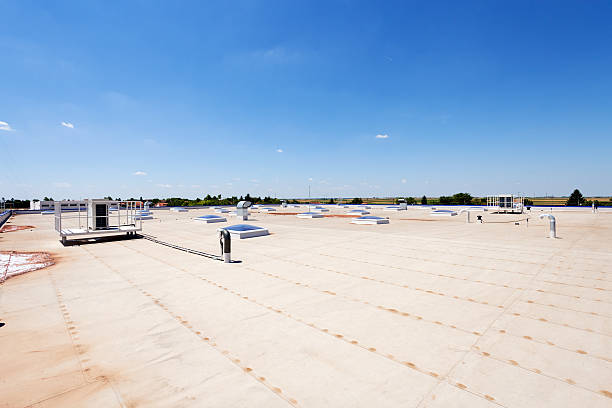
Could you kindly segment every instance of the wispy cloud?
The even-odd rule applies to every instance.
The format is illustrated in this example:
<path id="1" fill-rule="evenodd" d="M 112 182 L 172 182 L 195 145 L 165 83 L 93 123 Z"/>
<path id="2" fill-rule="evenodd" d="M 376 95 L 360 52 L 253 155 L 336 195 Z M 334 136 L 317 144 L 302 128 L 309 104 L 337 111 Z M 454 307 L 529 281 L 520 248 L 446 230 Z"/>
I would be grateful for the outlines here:
<path id="1" fill-rule="evenodd" d="M 387 139 L 389 136 L 386 134 L 378 134 L 374 137 L 377 139 Z"/>
<path id="2" fill-rule="evenodd" d="M 70 122 L 67 122 L 63 121 L 62 120 L 61 125 L 67 128 L 74 129 L 74 124 Z"/>
<path id="3" fill-rule="evenodd" d="M 146 172 L 142 171 L 137 171 L 133 173 L 132 174 L 132 175 L 137 176 L 146 176 L 147 174 Z"/>
<path id="4" fill-rule="evenodd" d="M 401 179 L 401 183 L 403 183 L 403 184 L 407 183 L 407 180 L 404 178 L 405 179 Z"/>
<path id="5" fill-rule="evenodd" d="M 172 188 L 172 185 L 168 184 L 157 184 L 158 187 L 167 188 Z"/>
<path id="6" fill-rule="evenodd" d="M 14 130 L 7 122 L 1 121 L 0 122 L 0 130 L 7 131 L 14 131 Z"/>
<path id="7" fill-rule="evenodd" d="M 70 188 L 71 186 L 71 184 L 67 182 L 55 182 L 53 183 L 54 187 L 61 188 Z"/>
<path id="8" fill-rule="evenodd" d="M 278 153 L 283 153 L 283 149 L 279 148 L 277 148 L 276 151 Z"/>
<path id="9" fill-rule="evenodd" d="M 144 140 L 143 138 L 143 143 L 147 146 L 152 147 L 156 147 L 160 144 L 154 139 L 150 138 L 145 138 Z"/>
<path id="10" fill-rule="evenodd" d="M 279 46 L 267 49 L 262 49 L 251 53 L 251 57 L 256 60 L 264 61 L 270 63 L 280 64 L 289 63 L 295 62 L 300 60 L 301 56 L 299 52 L 282 47 Z"/>

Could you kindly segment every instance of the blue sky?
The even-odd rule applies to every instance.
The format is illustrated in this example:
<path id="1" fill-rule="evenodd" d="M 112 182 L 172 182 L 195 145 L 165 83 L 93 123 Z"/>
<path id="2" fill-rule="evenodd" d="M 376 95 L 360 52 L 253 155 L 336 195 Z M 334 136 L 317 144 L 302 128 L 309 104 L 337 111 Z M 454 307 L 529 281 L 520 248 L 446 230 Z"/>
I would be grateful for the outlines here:
<path id="1" fill-rule="evenodd" d="M 475 195 L 518 191 L 530 194 L 569 194 L 576 186 L 588 195 L 612 195 L 612 3 L 601 1 L 432 1 L 428 2 L 286 1 L 45 1 L 3 0 L 0 9 L 0 195 L 19 198 L 63 198 L 151 196 L 258 195 L 306 197 L 311 183 L 313 196 L 332 197 L 451 194 L 464 190 Z"/>

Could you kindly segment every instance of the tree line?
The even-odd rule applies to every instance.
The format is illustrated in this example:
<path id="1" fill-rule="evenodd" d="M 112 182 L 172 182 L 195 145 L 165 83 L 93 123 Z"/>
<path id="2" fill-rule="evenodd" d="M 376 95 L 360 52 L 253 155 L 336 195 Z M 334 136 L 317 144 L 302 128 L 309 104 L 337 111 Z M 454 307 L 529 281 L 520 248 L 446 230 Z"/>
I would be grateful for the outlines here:
<path id="1" fill-rule="evenodd" d="M 255 197 L 248 194 L 242 196 L 222 197 L 221 194 L 212 196 L 208 194 L 203 198 L 190 199 L 177 197 L 143 199 L 143 197 L 137 198 L 131 197 L 125 201 L 149 201 L 154 205 L 164 201 L 169 206 L 208 206 L 235 205 L 240 201 L 249 201 L 255 204 L 280 204 L 282 200 L 268 196 L 263 197 Z M 400 198 L 406 200 L 408 205 L 420 204 L 425 205 L 486 205 L 487 201 L 486 197 L 474 197 L 468 193 L 457 193 L 451 196 L 427 197 L 424 194 L 420 199 L 413 197 L 408 197 L 396 198 L 394 202 L 398 203 Z M 597 206 L 612 206 L 612 197 L 608 201 L 590 200 L 585 199 L 579 189 L 575 189 L 568 198 L 565 203 L 566 206 L 590 206 L 594 204 Z M 13 198 L 9 199 L 1 199 L 7 209 L 13 208 L 16 209 L 30 208 L 30 200 L 22 200 Z M 356 197 L 347 201 L 350 204 L 363 204 L 364 200 L 360 197 Z M 533 205 L 533 201 L 525 197 L 525 205 Z M 298 203 L 297 199 L 285 200 L 289 203 Z M 44 196 L 44 201 L 53 201 L 53 198 Z M 337 202 L 333 198 L 328 201 L 329 205 Z M 103 199 L 113 200 L 112 196 L 107 196 Z M 119 196 L 114 201 L 123 201 Z"/>

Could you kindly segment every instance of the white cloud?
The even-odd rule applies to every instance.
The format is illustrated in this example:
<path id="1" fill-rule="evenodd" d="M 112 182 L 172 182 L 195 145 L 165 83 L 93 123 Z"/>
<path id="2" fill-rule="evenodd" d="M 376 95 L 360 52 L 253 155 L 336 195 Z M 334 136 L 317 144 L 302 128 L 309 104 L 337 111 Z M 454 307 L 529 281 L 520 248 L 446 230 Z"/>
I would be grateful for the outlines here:
<path id="1" fill-rule="evenodd" d="M 14 129 L 7 123 L 8 122 L 0 121 L 0 130 L 7 131 L 14 131 Z"/>
<path id="2" fill-rule="evenodd" d="M 154 139 L 150 138 L 146 138 L 142 140 L 146 146 L 152 147 L 156 147 L 160 144 Z"/>
<path id="3" fill-rule="evenodd" d="M 279 148 L 277 148 L 276 151 L 278 153 L 283 153 L 283 149 Z"/>
<path id="4" fill-rule="evenodd" d="M 247 55 L 249 56 L 248 60 L 249 62 L 256 61 L 268 63 L 281 64 L 292 63 L 297 62 L 303 57 L 300 53 L 294 50 L 283 48 L 285 47 L 273 47 L 273 48 L 258 50 Z"/>
<path id="5" fill-rule="evenodd" d="M 167 188 L 172 188 L 172 185 L 168 184 L 157 184 L 158 187 Z"/>
<path id="6" fill-rule="evenodd" d="M 407 183 L 407 180 L 404 178 L 405 179 L 401 179 L 401 183 L 403 183 L 403 184 Z"/>
<path id="7" fill-rule="evenodd" d="M 54 187 L 61 188 L 70 188 L 71 186 L 71 184 L 67 182 L 55 182 L 53 183 Z"/>
<path id="8" fill-rule="evenodd" d="M 375 137 L 375 138 L 380 139 L 387 139 L 389 136 L 386 134 L 377 134 Z"/>
<path id="9" fill-rule="evenodd" d="M 69 122 L 62 121 L 61 124 L 63 126 L 67 128 L 74 129 L 74 124 Z"/>
<path id="10" fill-rule="evenodd" d="M 147 174 L 146 172 L 142 171 L 137 171 L 133 173 L 132 174 L 132 175 L 137 176 L 146 176 Z"/>

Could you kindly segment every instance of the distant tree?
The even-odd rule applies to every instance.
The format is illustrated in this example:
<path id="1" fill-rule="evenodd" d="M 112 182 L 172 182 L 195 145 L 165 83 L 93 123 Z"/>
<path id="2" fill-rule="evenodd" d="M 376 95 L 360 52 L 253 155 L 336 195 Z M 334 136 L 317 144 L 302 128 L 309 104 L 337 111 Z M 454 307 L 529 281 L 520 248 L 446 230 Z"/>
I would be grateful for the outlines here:
<path id="1" fill-rule="evenodd" d="M 335 202 L 333 198 L 330 198 L 329 203 L 330 204 L 335 204 Z"/>
<path id="2" fill-rule="evenodd" d="M 424 194 L 421 199 L 421 203 L 422 205 L 426 205 L 427 203 L 427 198 Z"/>
<path id="3" fill-rule="evenodd" d="M 363 200 L 360 198 L 355 198 L 351 200 L 350 204 L 363 204 Z"/>
<path id="4" fill-rule="evenodd" d="M 531 199 L 525 198 L 524 201 L 524 205 L 527 206 L 531 206 L 533 205 L 533 201 Z"/>
<path id="5" fill-rule="evenodd" d="M 45 196 L 43 199 L 43 201 L 52 201 L 52 199 L 50 198 Z"/>
<path id="6" fill-rule="evenodd" d="M 581 192 L 577 189 L 575 189 L 570 196 L 566 202 L 566 206 L 579 206 L 583 204 L 584 204 L 584 198 Z"/>
<path id="7" fill-rule="evenodd" d="M 440 196 L 439 199 L 439 203 L 443 205 L 448 205 L 452 204 L 452 197 L 446 196 Z"/>
<path id="8" fill-rule="evenodd" d="M 470 194 L 466 193 L 457 193 L 452 196 L 452 203 L 458 205 L 468 205 L 472 204 L 472 198 L 473 198 Z"/>
<path id="9" fill-rule="evenodd" d="M 409 205 L 417 204 L 416 203 L 416 199 L 412 197 L 407 197 L 406 199 L 406 203 Z"/>

